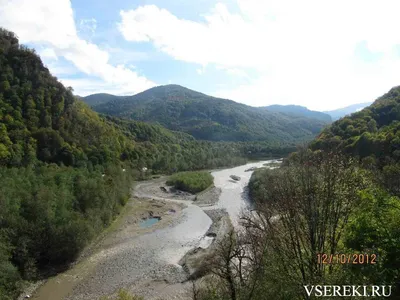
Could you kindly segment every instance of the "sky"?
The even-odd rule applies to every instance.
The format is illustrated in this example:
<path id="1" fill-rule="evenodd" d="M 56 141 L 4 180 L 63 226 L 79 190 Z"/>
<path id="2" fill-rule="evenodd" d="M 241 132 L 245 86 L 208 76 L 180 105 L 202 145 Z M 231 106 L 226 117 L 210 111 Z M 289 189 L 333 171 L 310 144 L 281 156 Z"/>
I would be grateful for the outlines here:
<path id="1" fill-rule="evenodd" d="M 394 86 L 400 85 L 400 20 L 398 16 L 400 1 L 396 0 L 345 0 L 162 0 L 0 0 L 0 26 L 16 33 L 22 43 L 35 49 L 51 72 L 67 86 L 73 87 L 75 94 L 83 96 L 103 92 L 119 95 L 132 95 L 157 85 L 178 84 L 214 96 L 230 99 L 253 106 L 264 106 L 272 104 L 297 104 L 316 110 L 328 110 L 363 102 L 373 101 Z"/>

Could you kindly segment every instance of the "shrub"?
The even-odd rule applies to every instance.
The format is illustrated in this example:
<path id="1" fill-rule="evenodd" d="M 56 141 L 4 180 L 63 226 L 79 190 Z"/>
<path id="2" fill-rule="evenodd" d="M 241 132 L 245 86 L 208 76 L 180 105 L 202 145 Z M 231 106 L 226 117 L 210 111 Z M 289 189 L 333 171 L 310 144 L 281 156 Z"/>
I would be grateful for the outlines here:
<path id="1" fill-rule="evenodd" d="M 167 182 L 167 185 L 173 186 L 180 190 L 189 192 L 194 193 L 198 193 L 204 190 L 213 184 L 213 176 L 209 172 L 203 171 L 197 172 L 184 172 L 175 174 L 171 176 Z"/>

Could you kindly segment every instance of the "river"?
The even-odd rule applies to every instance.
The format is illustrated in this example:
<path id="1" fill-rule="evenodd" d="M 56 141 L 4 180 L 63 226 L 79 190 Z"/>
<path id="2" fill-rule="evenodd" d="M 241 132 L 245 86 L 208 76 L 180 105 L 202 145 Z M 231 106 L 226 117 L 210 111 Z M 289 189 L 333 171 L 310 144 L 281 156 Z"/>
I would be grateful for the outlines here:
<path id="1" fill-rule="evenodd" d="M 209 209 L 222 208 L 226 209 L 234 226 L 237 226 L 240 213 L 243 209 L 246 209 L 248 196 L 246 190 L 252 171 L 244 171 L 253 167 L 260 167 L 270 160 L 248 164 L 228 169 L 216 170 L 212 172 L 215 186 L 221 189 L 218 203 L 211 207 L 201 208 L 190 201 L 180 201 L 164 199 L 173 202 L 185 202 L 186 206 L 173 223 L 166 227 L 141 235 L 127 233 L 121 238 L 117 239 L 113 237 L 111 246 L 109 243 L 91 256 L 68 271 L 53 278 L 39 288 L 33 298 L 37 300 L 53 300 L 64 299 L 85 300 L 98 299 L 104 295 L 109 295 L 121 288 L 128 288 L 135 293 L 145 296 L 145 299 L 189 299 L 187 292 L 188 286 L 180 283 L 188 276 L 178 264 L 184 254 L 192 248 L 201 246 L 206 247 L 208 241 L 204 237 L 212 222 L 203 210 Z M 232 180 L 229 175 L 235 175 L 240 177 L 239 181 Z M 142 185 L 152 184 L 149 182 Z M 140 190 L 140 183 L 137 189 Z"/>

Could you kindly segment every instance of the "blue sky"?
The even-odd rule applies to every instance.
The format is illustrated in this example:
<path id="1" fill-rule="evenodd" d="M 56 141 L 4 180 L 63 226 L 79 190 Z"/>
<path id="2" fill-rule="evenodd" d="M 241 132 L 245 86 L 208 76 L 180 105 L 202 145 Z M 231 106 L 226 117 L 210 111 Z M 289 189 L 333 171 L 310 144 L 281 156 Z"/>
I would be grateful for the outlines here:
<path id="1" fill-rule="evenodd" d="M 138 93 L 153 86 L 174 83 L 215 96 L 227 98 L 253 106 L 262 106 L 272 104 L 296 104 L 319 110 L 327 110 L 373 100 L 400 82 L 400 37 L 397 32 L 400 22 L 396 12 L 400 9 L 398 1 L 387 0 L 383 3 L 354 0 L 350 3 L 344 0 L 331 1 L 307 0 L 302 1 L 292 0 L 144 0 L 140 1 L 116 0 L 0 0 L 0 25 L 15 32 L 23 43 L 35 48 L 49 69 L 65 84 L 74 88 L 76 94 L 83 95 L 100 92 L 105 92 L 122 95 Z"/>
<path id="2" fill-rule="evenodd" d="M 109 1 L 104 0 L 98 1 L 94 0 L 82 1 L 77 0 L 71 1 L 75 16 L 75 21 L 78 25 L 84 20 L 96 19 L 96 30 L 94 34 L 82 23 L 81 36 L 90 40 L 104 49 L 108 49 L 112 54 L 109 62 L 116 64 L 134 65 L 138 72 L 160 85 L 174 83 L 207 93 L 213 93 L 216 87 L 229 87 L 246 82 L 247 78 L 229 75 L 225 71 L 212 66 L 204 67 L 196 63 L 190 63 L 172 59 L 166 54 L 159 50 L 150 43 L 132 43 L 125 40 L 118 29 L 117 25 L 120 20 L 120 10 L 133 10 L 140 6 L 153 5 L 169 11 L 177 17 L 200 22 L 204 21 L 201 15 L 206 13 L 215 5 L 215 1 L 208 0 L 190 1 L 179 0 L 165 1 L 129 1 L 125 0 Z M 224 3 L 233 10 L 238 10 L 235 1 L 224 1 Z"/>

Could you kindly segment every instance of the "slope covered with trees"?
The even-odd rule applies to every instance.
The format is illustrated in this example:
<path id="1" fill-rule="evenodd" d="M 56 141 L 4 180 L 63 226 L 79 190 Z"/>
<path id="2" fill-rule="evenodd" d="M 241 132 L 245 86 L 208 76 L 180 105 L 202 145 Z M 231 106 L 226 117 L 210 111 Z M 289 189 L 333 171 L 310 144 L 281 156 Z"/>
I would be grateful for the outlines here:
<path id="1" fill-rule="evenodd" d="M 120 98 L 101 104 L 93 106 L 94 110 L 104 114 L 160 124 L 172 130 L 181 131 L 188 133 L 201 140 L 222 141 L 262 141 L 266 140 L 270 143 L 293 143 L 312 140 L 324 126 L 327 122 L 316 119 L 283 114 L 249 106 L 229 100 L 211 97 L 201 93 L 176 85 L 167 85 L 153 88 L 133 96 Z M 88 96 L 91 102 L 94 96 Z"/>
<path id="2" fill-rule="evenodd" d="M 313 150 L 323 149 L 321 150 L 336 148 L 343 152 L 357 158 L 366 168 L 382 170 L 379 174 L 388 189 L 400 196 L 400 106 L 400 87 L 394 87 L 387 93 L 378 99 L 370 106 L 358 112 L 337 121 L 323 131 L 311 145 Z"/>
<path id="3" fill-rule="evenodd" d="M 130 165 L 124 158 L 132 156 L 134 143 L 112 124 L 89 109 L 86 104 L 76 100 L 70 88 L 66 88 L 51 75 L 34 51 L 21 46 L 13 33 L 0 28 L 0 223 L 0 299 L 13 299 L 18 293 L 21 281 L 35 279 L 56 267 L 62 266 L 74 259 L 82 248 L 99 232 L 109 224 L 127 200 L 132 176 Z M 123 172 L 125 165 L 129 172 Z"/>
<path id="4" fill-rule="evenodd" d="M 400 295 L 400 167 L 399 162 L 400 132 L 400 87 L 395 87 L 374 102 L 370 107 L 335 122 L 323 131 L 311 145 L 291 154 L 277 170 L 262 169 L 254 171 L 249 184 L 249 190 L 253 205 L 252 213 L 242 217 L 244 231 L 233 232 L 221 244 L 216 260 L 212 265 L 214 275 L 207 285 L 198 291 L 198 299 L 311 299 L 303 285 L 308 285 L 311 296 L 315 295 L 311 287 L 317 285 L 341 286 L 346 285 L 365 285 L 367 294 L 362 291 L 360 295 L 381 298 L 398 299 Z M 370 285 L 383 286 L 374 295 Z"/>

